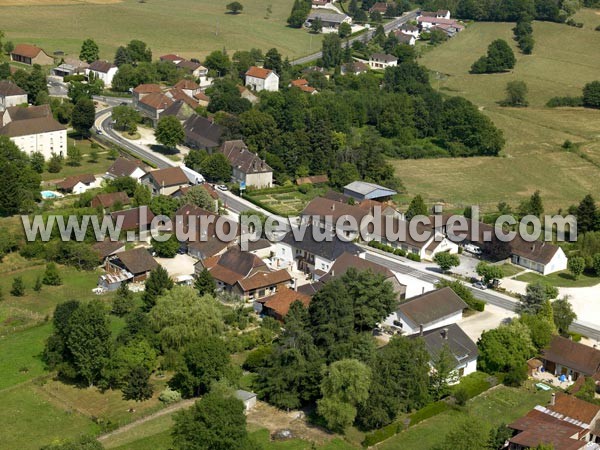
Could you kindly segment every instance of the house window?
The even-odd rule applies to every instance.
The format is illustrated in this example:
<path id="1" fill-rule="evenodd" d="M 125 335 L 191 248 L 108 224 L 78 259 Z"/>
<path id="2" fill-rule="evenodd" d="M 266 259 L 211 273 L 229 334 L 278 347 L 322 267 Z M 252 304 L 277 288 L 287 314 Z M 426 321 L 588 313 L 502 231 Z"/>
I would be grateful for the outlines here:
<path id="1" fill-rule="evenodd" d="M 464 375 L 464 369 L 465 371 L 464 367 L 461 367 L 458 371 L 458 375 L 459 377 L 463 377 Z"/>

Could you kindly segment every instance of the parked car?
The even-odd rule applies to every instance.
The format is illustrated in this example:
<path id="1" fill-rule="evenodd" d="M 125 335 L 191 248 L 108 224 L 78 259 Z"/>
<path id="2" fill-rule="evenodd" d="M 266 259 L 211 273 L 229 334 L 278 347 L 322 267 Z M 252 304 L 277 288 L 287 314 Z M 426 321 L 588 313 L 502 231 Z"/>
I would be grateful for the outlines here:
<path id="1" fill-rule="evenodd" d="M 473 282 L 473 287 L 478 288 L 476 289 L 486 290 L 487 288 L 485 284 L 483 282 L 479 281 L 474 283 Z"/>
<path id="2" fill-rule="evenodd" d="M 218 185 L 217 188 L 218 189 L 222 191 L 228 191 L 228 187 L 225 185 Z"/>

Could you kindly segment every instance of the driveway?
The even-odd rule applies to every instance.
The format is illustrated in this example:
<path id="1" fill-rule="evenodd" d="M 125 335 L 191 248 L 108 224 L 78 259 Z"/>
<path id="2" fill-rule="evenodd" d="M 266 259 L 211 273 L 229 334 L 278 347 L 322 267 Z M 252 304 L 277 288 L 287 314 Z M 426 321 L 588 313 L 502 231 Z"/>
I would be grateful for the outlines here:
<path id="1" fill-rule="evenodd" d="M 178 254 L 173 258 L 160 258 L 156 257 L 155 260 L 164 267 L 172 278 L 183 275 L 194 275 L 194 264 L 198 261 L 190 256 L 186 254 L 182 255 Z"/>
<path id="2" fill-rule="evenodd" d="M 460 326 L 471 339 L 475 342 L 479 339 L 483 331 L 490 330 L 496 328 L 501 324 L 517 316 L 515 313 L 499 307 L 487 303 L 484 311 L 472 315 L 463 319 L 459 323 Z"/>

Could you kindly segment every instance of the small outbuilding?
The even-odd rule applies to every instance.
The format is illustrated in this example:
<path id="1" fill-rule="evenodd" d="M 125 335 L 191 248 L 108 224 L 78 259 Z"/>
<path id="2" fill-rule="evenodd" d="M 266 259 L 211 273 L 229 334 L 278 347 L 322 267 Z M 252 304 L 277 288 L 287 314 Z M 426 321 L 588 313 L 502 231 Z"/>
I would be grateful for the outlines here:
<path id="1" fill-rule="evenodd" d="M 244 403 L 245 411 L 248 412 L 253 409 L 256 405 L 257 399 L 257 394 L 248 391 L 242 390 L 237 390 L 235 393 L 236 398 L 240 400 Z"/>
<path id="2" fill-rule="evenodd" d="M 372 183 L 361 181 L 355 181 L 343 187 L 344 189 L 344 195 L 360 200 L 368 200 L 379 199 L 377 200 L 387 199 L 392 196 L 397 194 L 397 192 L 391 189 Z"/>

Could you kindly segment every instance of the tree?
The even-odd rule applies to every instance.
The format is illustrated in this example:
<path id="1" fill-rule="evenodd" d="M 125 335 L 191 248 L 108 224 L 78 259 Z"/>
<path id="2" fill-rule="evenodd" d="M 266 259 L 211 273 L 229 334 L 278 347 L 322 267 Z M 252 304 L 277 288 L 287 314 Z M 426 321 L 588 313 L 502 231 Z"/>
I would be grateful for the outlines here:
<path id="1" fill-rule="evenodd" d="M 495 450 L 502 449 L 507 441 L 511 438 L 513 434 L 513 430 L 507 427 L 506 424 L 502 423 L 496 428 L 491 429 L 487 447 L 491 450 Z"/>
<path id="2" fill-rule="evenodd" d="M 155 130 L 155 136 L 158 142 L 166 147 L 173 148 L 183 143 L 185 139 L 185 133 L 181 122 L 174 116 L 165 116 L 160 119 Z"/>
<path id="3" fill-rule="evenodd" d="M 338 32 L 338 34 L 342 40 L 352 35 L 352 28 L 350 24 L 346 22 L 343 22 L 339 27 Z"/>
<path id="4" fill-rule="evenodd" d="M 141 120 L 141 115 L 133 108 L 125 105 L 121 105 L 113 108 L 112 113 L 112 117 L 115 123 L 115 128 L 122 131 L 127 131 L 131 135 L 136 133 L 138 124 Z"/>
<path id="5" fill-rule="evenodd" d="M 30 157 L 30 164 L 33 170 L 38 173 L 43 173 L 45 164 L 45 160 L 43 154 L 40 152 L 33 152 Z"/>
<path id="6" fill-rule="evenodd" d="M 179 391 L 184 398 L 189 398 L 203 394 L 208 392 L 211 383 L 218 381 L 225 376 L 230 366 L 229 355 L 225 342 L 219 337 L 213 336 L 200 337 L 187 348 L 183 354 L 183 363 L 168 384 L 171 388 Z"/>
<path id="7" fill-rule="evenodd" d="M 197 206 L 208 211 L 216 212 L 215 201 L 210 195 L 207 190 L 201 185 L 197 185 L 190 188 L 182 198 L 182 204 L 188 204 Z"/>
<path id="8" fill-rule="evenodd" d="M 541 197 L 540 191 L 536 190 L 530 198 L 528 205 L 529 209 L 528 213 L 537 217 L 539 217 L 543 214 L 544 210 L 543 203 Z"/>
<path id="9" fill-rule="evenodd" d="M 150 373 L 147 368 L 141 366 L 134 367 L 129 375 L 126 385 L 122 389 L 124 400 L 134 400 L 139 402 L 150 399 L 153 394 L 153 388 L 149 381 Z"/>
<path id="10" fill-rule="evenodd" d="M 198 401 L 190 408 L 177 413 L 174 417 L 174 424 L 172 434 L 174 448 L 178 450 L 228 450 L 233 449 L 248 450 L 252 447 L 249 440 L 246 427 L 246 418 L 242 401 L 216 392 L 211 392 Z"/>
<path id="11" fill-rule="evenodd" d="M 200 167 L 201 171 L 208 181 L 213 182 L 228 182 L 231 178 L 232 168 L 226 157 L 221 153 L 217 152 L 208 156 L 201 164 Z"/>
<path id="12" fill-rule="evenodd" d="M 135 300 L 133 294 L 130 290 L 127 283 L 121 283 L 118 288 L 116 294 L 112 307 L 112 313 L 120 317 L 124 316 L 132 311 L 135 307 Z"/>
<path id="13" fill-rule="evenodd" d="M 558 290 L 552 286 L 539 282 L 527 285 L 525 295 L 521 295 L 518 307 L 518 312 L 521 314 L 533 314 L 531 315 L 539 314 L 545 307 L 547 302 L 555 298 L 558 294 Z"/>
<path id="14" fill-rule="evenodd" d="M 595 81 L 588 83 L 584 86 L 583 91 L 583 102 L 584 106 L 592 108 L 600 108 L 600 81 Z"/>
<path id="15" fill-rule="evenodd" d="M 594 404 L 596 403 L 596 395 L 597 389 L 596 382 L 593 377 L 584 377 L 584 382 L 578 391 L 575 395 L 575 397 L 584 401 Z"/>
<path id="16" fill-rule="evenodd" d="M 98 301 L 92 301 L 86 304 L 82 304 L 70 314 L 67 329 L 67 337 L 66 344 L 73 357 L 73 363 L 78 375 L 82 378 L 91 386 L 101 378 L 101 371 L 110 356 L 111 348 L 111 333 L 107 316 L 103 304 Z"/>
<path id="17" fill-rule="evenodd" d="M 599 216 L 595 201 L 591 194 L 587 194 L 582 200 L 577 207 L 576 214 L 578 232 L 584 233 L 595 230 L 598 226 L 600 217 Z"/>
<path id="18" fill-rule="evenodd" d="M 145 42 L 138 40 L 133 40 L 128 43 L 126 48 L 129 59 L 134 66 L 139 65 L 139 63 L 152 63 L 152 52 Z"/>
<path id="19" fill-rule="evenodd" d="M 526 97 L 528 91 L 526 83 L 522 81 L 515 80 L 507 83 L 506 87 L 506 91 L 507 97 L 501 102 L 502 106 L 523 107 L 529 106 Z"/>
<path id="20" fill-rule="evenodd" d="M 265 53 L 264 67 L 268 69 L 272 70 L 279 74 L 281 74 L 283 70 L 283 63 L 282 56 L 279 51 L 275 48 L 271 48 Z"/>
<path id="21" fill-rule="evenodd" d="M 136 206 L 141 206 L 150 204 L 152 200 L 152 195 L 148 187 L 142 184 L 137 185 L 134 194 L 134 201 Z"/>
<path id="22" fill-rule="evenodd" d="M 36 280 L 33 288 L 35 292 L 40 292 L 42 289 L 42 284 L 43 286 L 42 279 L 39 275 L 37 278 L 36 276 Z"/>
<path id="23" fill-rule="evenodd" d="M 210 70 L 214 71 L 220 77 L 227 75 L 231 68 L 231 62 L 226 52 L 224 51 L 215 50 L 207 56 L 204 65 Z"/>
<path id="24" fill-rule="evenodd" d="M 488 46 L 487 55 L 482 57 L 473 64 L 471 68 L 471 73 L 477 74 L 484 73 L 495 73 L 508 71 L 514 67 L 516 60 L 513 52 L 508 43 L 501 39 L 497 39 Z"/>
<path id="25" fill-rule="evenodd" d="M 2 189 L 0 192 L 0 216 L 8 216 L 22 212 L 28 212 L 34 205 L 34 201 L 39 198 L 40 182 L 40 175 L 33 170 L 27 155 L 23 152 L 6 136 L 0 136 L 0 178 L 2 181 Z"/>
<path id="26" fill-rule="evenodd" d="M 311 22 L 311 24 L 310 28 L 313 33 L 317 34 L 321 32 L 323 28 L 322 20 L 318 17 Z"/>
<path id="27" fill-rule="evenodd" d="M 11 75 L 10 66 L 8 62 L 3 62 L 5 63 L 0 63 L 0 80 L 5 80 L 9 79 Z"/>
<path id="28" fill-rule="evenodd" d="M 504 273 L 502 267 L 498 265 L 493 265 L 482 261 L 477 264 L 476 268 L 476 272 L 479 276 L 483 277 L 485 283 L 488 284 L 495 279 L 500 279 L 504 277 Z"/>
<path id="29" fill-rule="evenodd" d="M 4 45 L 4 51 L 8 54 L 12 53 L 14 50 L 15 46 L 13 42 L 11 41 L 7 41 Z"/>
<path id="30" fill-rule="evenodd" d="M 167 240 L 158 240 L 153 237 L 152 236 L 151 243 L 153 249 L 159 257 L 164 258 L 174 258 L 177 254 L 180 247 L 180 243 L 175 233 L 173 232 Z"/>
<path id="31" fill-rule="evenodd" d="M 235 14 L 239 14 L 243 9 L 243 5 L 239 2 L 235 1 L 226 5 L 226 10 L 230 12 L 235 15 Z"/>
<path id="32" fill-rule="evenodd" d="M 46 265 L 46 267 L 42 281 L 44 285 L 54 286 L 58 286 L 62 284 L 62 280 L 58 272 L 58 269 L 55 263 L 51 262 Z"/>
<path id="33" fill-rule="evenodd" d="M 165 292 L 173 288 L 174 284 L 166 270 L 160 265 L 151 271 L 145 283 L 145 289 L 142 298 L 144 302 L 146 311 L 149 311 L 155 304 L 157 298 Z"/>
<path id="34" fill-rule="evenodd" d="M 10 292 L 12 296 L 17 297 L 21 297 L 25 295 L 25 286 L 22 277 L 18 276 L 13 278 L 11 290 Z"/>
<path id="35" fill-rule="evenodd" d="M 439 252 L 434 257 L 434 262 L 436 262 L 442 271 L 445 272 L 449 271 L 452 267 L 456 267 L 460 265 L 460 260 L 457 254 L 451 254 L 448 252 Z"/>
<path id="36" fill-rule="evenodd" d="M 192 287 L 177 286 L 158 297 L 149 318 L 152 329 L 158 336 L 158 340 L 163 350 L 170 349 L 178 350 L 187 346 L 192 342 L 196 342 L 204 337 L 217 336 L 223 331 L 223 316 L 218 303 L 213 297 L 206 295 L 200 298 Z"/>
<path id="37" fill-rule="evenodd" d="M 545 348 L 550 344 L 552 337 L 556 331 L 553 320 L 543 315 L 538 315 L 522 314 L 519 320 L 522 323 L 526 325 L 529 330 L 532 342 L 537 349 L 541 350 Z"/>
<path id="38" fill-rule="evenodd" d="M 455 370 L 456 364 L 456 359 L 447 344 L 444 344 L 439 352 L 435 357 L 433 361 L 433 365 L 430 377 L 430 390 L 432 397 L 437 401 L 449 393 L 449 384 L 458 381 L 458 377 Z"/>
<path id="39" fill-rule="evenodd" d="M 582 257 L 571 257 L 568 261 L 568 269 L 575 280 L 579 279 L 585 268 L 585 259 Z"/>
<path id="40" fill-rule="evenodd" d="M 198 275 L 195 280 L 194 287 L 198 292 L 199 296 L 209 295 L 214 296 L 216 291 L 216 284 L 213 277 L 205 267 Z"/>
<path id="41" fill-rule="evenodd" d="M 592 267 L 597 276 L 600 276 L 600 253 L 598 253 L 594 255 L 592 261 Z"/>
<path id="42" fill-rule="evenodd" d="M 72 145 L 67 147 L 67 164 L 70 166 L 80 166 L 82 158 L 81 151 L 79 147 L 75 145 Z"/>
<path id="43" fill-rule="evenodd" d="M 322 60 L 324 68 L 329 68 L 336 67 L 340 65 L 342 61 L 342 53 L 341 41 L 340 37 L 336 34 L 328 34 L 323 38 L 322 47 Z"/>
<path id="44" fill-rule="evenodd" d="M 84 40 L 80 51 L 79 58 L 81 61 L 85 61 L 89 64 L 99 59 L 99 48 L 95 41 L 91 39 Z"/>
<path id="45" fill-rule="evenodd" d="M 356 407 L 364 403 L 368 398 L 371 379 L 371 369 L 363 363 L 355 359 L 345 359 L 332 363 L 326 370 L 321 385 L 321 392 L 323 396 L 317 403 L 317 411 L 326 420 L 328 427 L 332 430 L 341 432 L 353 423 L 357 412 Z"/>
<path id="46" fill-rule="evenodd" d="M 132 61 L 128 51 L 127 50 L 124 46 L 119 46 L 115 54 L 114 63 L 119 68 L 124 65 L 131 65 L 133 61 Z"/>
<path id="47" fill-rule="evenodd" d="M 515 322 L 508 325 L 502 325 L 494 329 L 483 332 L 477 344 L 479 349 L 478 368 L 486 373 L 507 372 L 516 367 L 522 366 L 530 358 L 535 355 L 536 350 L 531 339 L 529 330 L 523 323 Z"/>
<path id="48" fill-rule="evenodd" d="M 429 211 L 421 195 L 417 194 L 411 201 L 407 210 L 405 214 L 406 219 L 410 221 L 413 218 L 420 215 L 424 216 L 428 215 Z"/>
<path id="49" fill-rule="evenodd" d="M 89 132 L 95 121 L 95 107 L 93 101 L 87 98 L 80 98 L 75 105 L 72 115 L 72 126 L 81 136 L 88 136 Z"/>
<path id="50" fill-rule="evenodd" d="M 340 188 L 354 181 L 360 180 L 360 175 L 357 168 L 353 163 L 345 162 L 340 164 L 339 168 L 333 170 L 331 174 L 331 182 L 336 186 Z"/>

